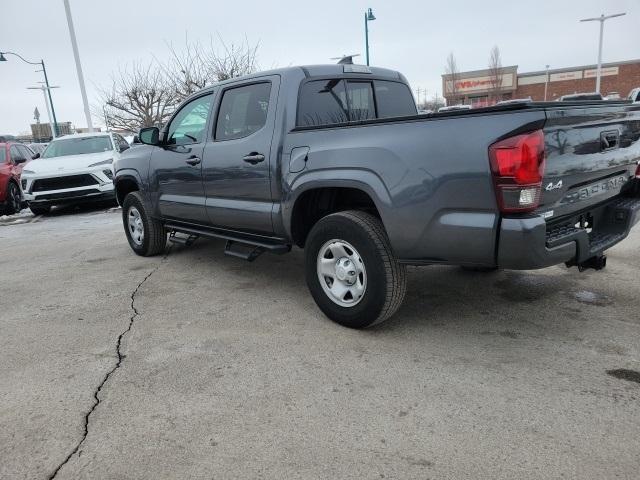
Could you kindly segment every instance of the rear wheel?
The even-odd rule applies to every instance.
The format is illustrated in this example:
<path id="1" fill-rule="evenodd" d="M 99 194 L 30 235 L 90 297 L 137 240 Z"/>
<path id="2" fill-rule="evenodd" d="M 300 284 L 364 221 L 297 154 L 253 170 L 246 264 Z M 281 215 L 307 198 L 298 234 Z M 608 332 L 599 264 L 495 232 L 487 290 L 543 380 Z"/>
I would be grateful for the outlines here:
<path id="1" fill-rule="evenodd" d="M 167 236 L 164 227 L 161 222 L 151 216 L 142 195 L 138 192 L 132 192 L 126 196 L 122 206 L 123 224 L 128 241 L 133 251 L 137 254 L 143 256 L 150 256 L 157 255 L 165 250 Z"/>
<path id="2" fill-rule="evenodd" d="M 328 215 L 316 223 L 309 234 L 305 249 L 306 280 L 310 291 L 319 308 L 331 319 L 344 326 L 352 328 L 364 328 L 381 322 L 392 316 L 401 305 L 406 289 L 406 274 L 404 266 L 400 265 L 393 255 L 387 236 L 379 219 L 367 213 L 359 211 L 345 211 Z"/>
<path id="3" fill-rule="evenodd" d="M 6 214 L 11 215 L 20 211 L 22 206 L 22 199 L 19 187 L 13 182 L 9 182 L 8 186 L 6 207 L 5 210 Z"/>

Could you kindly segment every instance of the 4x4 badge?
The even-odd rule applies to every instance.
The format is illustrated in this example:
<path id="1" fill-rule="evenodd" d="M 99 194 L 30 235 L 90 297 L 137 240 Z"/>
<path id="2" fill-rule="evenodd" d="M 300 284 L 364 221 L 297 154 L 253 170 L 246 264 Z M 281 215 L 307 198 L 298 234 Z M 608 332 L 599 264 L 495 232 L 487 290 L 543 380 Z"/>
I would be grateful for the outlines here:
<path id="1" fill-rule="evenodd" d="M 552 182 L 549 183 L 545 188 L 546 191 L 549 191 L 562 188 L 563 183 L 562 179 L 555 184 Z"/>

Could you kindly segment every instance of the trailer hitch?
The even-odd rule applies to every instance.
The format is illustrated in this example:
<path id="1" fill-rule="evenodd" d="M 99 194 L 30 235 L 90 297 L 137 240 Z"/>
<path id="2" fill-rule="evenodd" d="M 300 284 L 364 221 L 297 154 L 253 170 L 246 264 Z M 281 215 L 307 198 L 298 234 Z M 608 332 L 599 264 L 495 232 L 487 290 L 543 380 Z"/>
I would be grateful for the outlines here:
<path id="1" fill-rule="evenodd" d="M 601 270 L 605 268 L 607 259 L 605 255 L 602 254 L 591 257 L 584 261 L 577 264 L 578 270 L 582 272 L 588 269 Z"/>

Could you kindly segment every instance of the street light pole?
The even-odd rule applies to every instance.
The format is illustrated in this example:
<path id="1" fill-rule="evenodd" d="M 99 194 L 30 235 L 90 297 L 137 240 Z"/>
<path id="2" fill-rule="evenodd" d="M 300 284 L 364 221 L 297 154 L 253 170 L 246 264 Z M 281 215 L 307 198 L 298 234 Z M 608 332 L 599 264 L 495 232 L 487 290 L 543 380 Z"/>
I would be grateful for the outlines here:
<path id="1" fill-rule="evenodd" d="M 370 63 L 369 48 L 368 24 L 368 22 L 376 19 L 373 13 L 371 8 L 368 8 L 364 15 L 365 23 L 365 33 L 366 55 L 366 64 L 368 67 Z"/>
<path id="2" fill-rule="evenodd" d="M 87 126 L 89 133 L 94 131 L 91 118 L 86 91 L 83 74 L 76 38 L 72 17 L 70 9 L 69 0 L 63 0 L 65 9 L 69 32 L 73 50 L 77 73 L 84 109 Z"/>
<path id="3" fill-rule="evenodd" d="M 7 61 L 4 55 L 12 55 L 17 57 L 27 64 L 35 65 L 39 65 L 42 67 L 42 71 L 44 75 L 45 83 L 48 95 L 48 103 L 45 95 L 45 102 L 47 105 L 47 111 L 49 111 L 49 106 L 50 104 L 51 114 L 49 117 L 49 121 L 52 126 L 52 134 L 54 138 L 58 136 L 59 132 L 58 127 L 55 111 L 51 95 L 50 89 L 59 87 L 50 87 L 44 61 L 43 62 L 42 58 L 40 62 L 32 62 L 27 60 L 20 55 L 16 53 L 12 52 L 0 52 L 0 61 Z M 51 122 L 53 118 L 53 124 Z"/>
<path id="4" fill-rule="evenodd" d="M 626 11 L 625 13 L 621 13 L 609 15 L 606 16 L 602 13 L 600 17 L 581 19 L 580 22 L 599 21 L 600 23 L 599 45 L 598 50 L 598 59 L 596 75 L 596 92 L 600 94 L 601 74 L 602 55 L 603 37 L 603 30 L 604 22 L 609 19 L 612 18 L 626 15 Z"/>

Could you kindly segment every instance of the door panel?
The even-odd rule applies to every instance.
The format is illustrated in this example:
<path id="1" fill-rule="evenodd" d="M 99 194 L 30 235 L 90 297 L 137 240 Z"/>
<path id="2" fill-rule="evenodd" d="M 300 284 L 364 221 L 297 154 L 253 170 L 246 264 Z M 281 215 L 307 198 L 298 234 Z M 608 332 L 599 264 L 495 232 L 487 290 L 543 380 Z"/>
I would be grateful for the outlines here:
<path id="1" fill-rule="evenodd" d="M 271 217 L 272 203 L 270 180 L 271 145 L 274 131 L 275 115 L 279 83 L 279 76 L 271 76 L 235 85 L 223 91 L 219 96 L 214 138 L 205 144 L 203 156 L 203 178 L 206 201 L 206 210 L 211 223 L 220 227 L 266 234 L 273 233 Z"/>
<path id="2" fill-rule="evenodd" d="M 173 218 L 188 222 L 203 224 L 209 224 L 204 205 L 205 200 L 202 182 L 202 156 L 208 129 L 213 93 L 195 99 L 183 106 L 170 122 L 166 130 L 165 145 L 154 149 L 151 157 L 152 185 L 157 194 L 157 209 L 163 218 Z"/>

